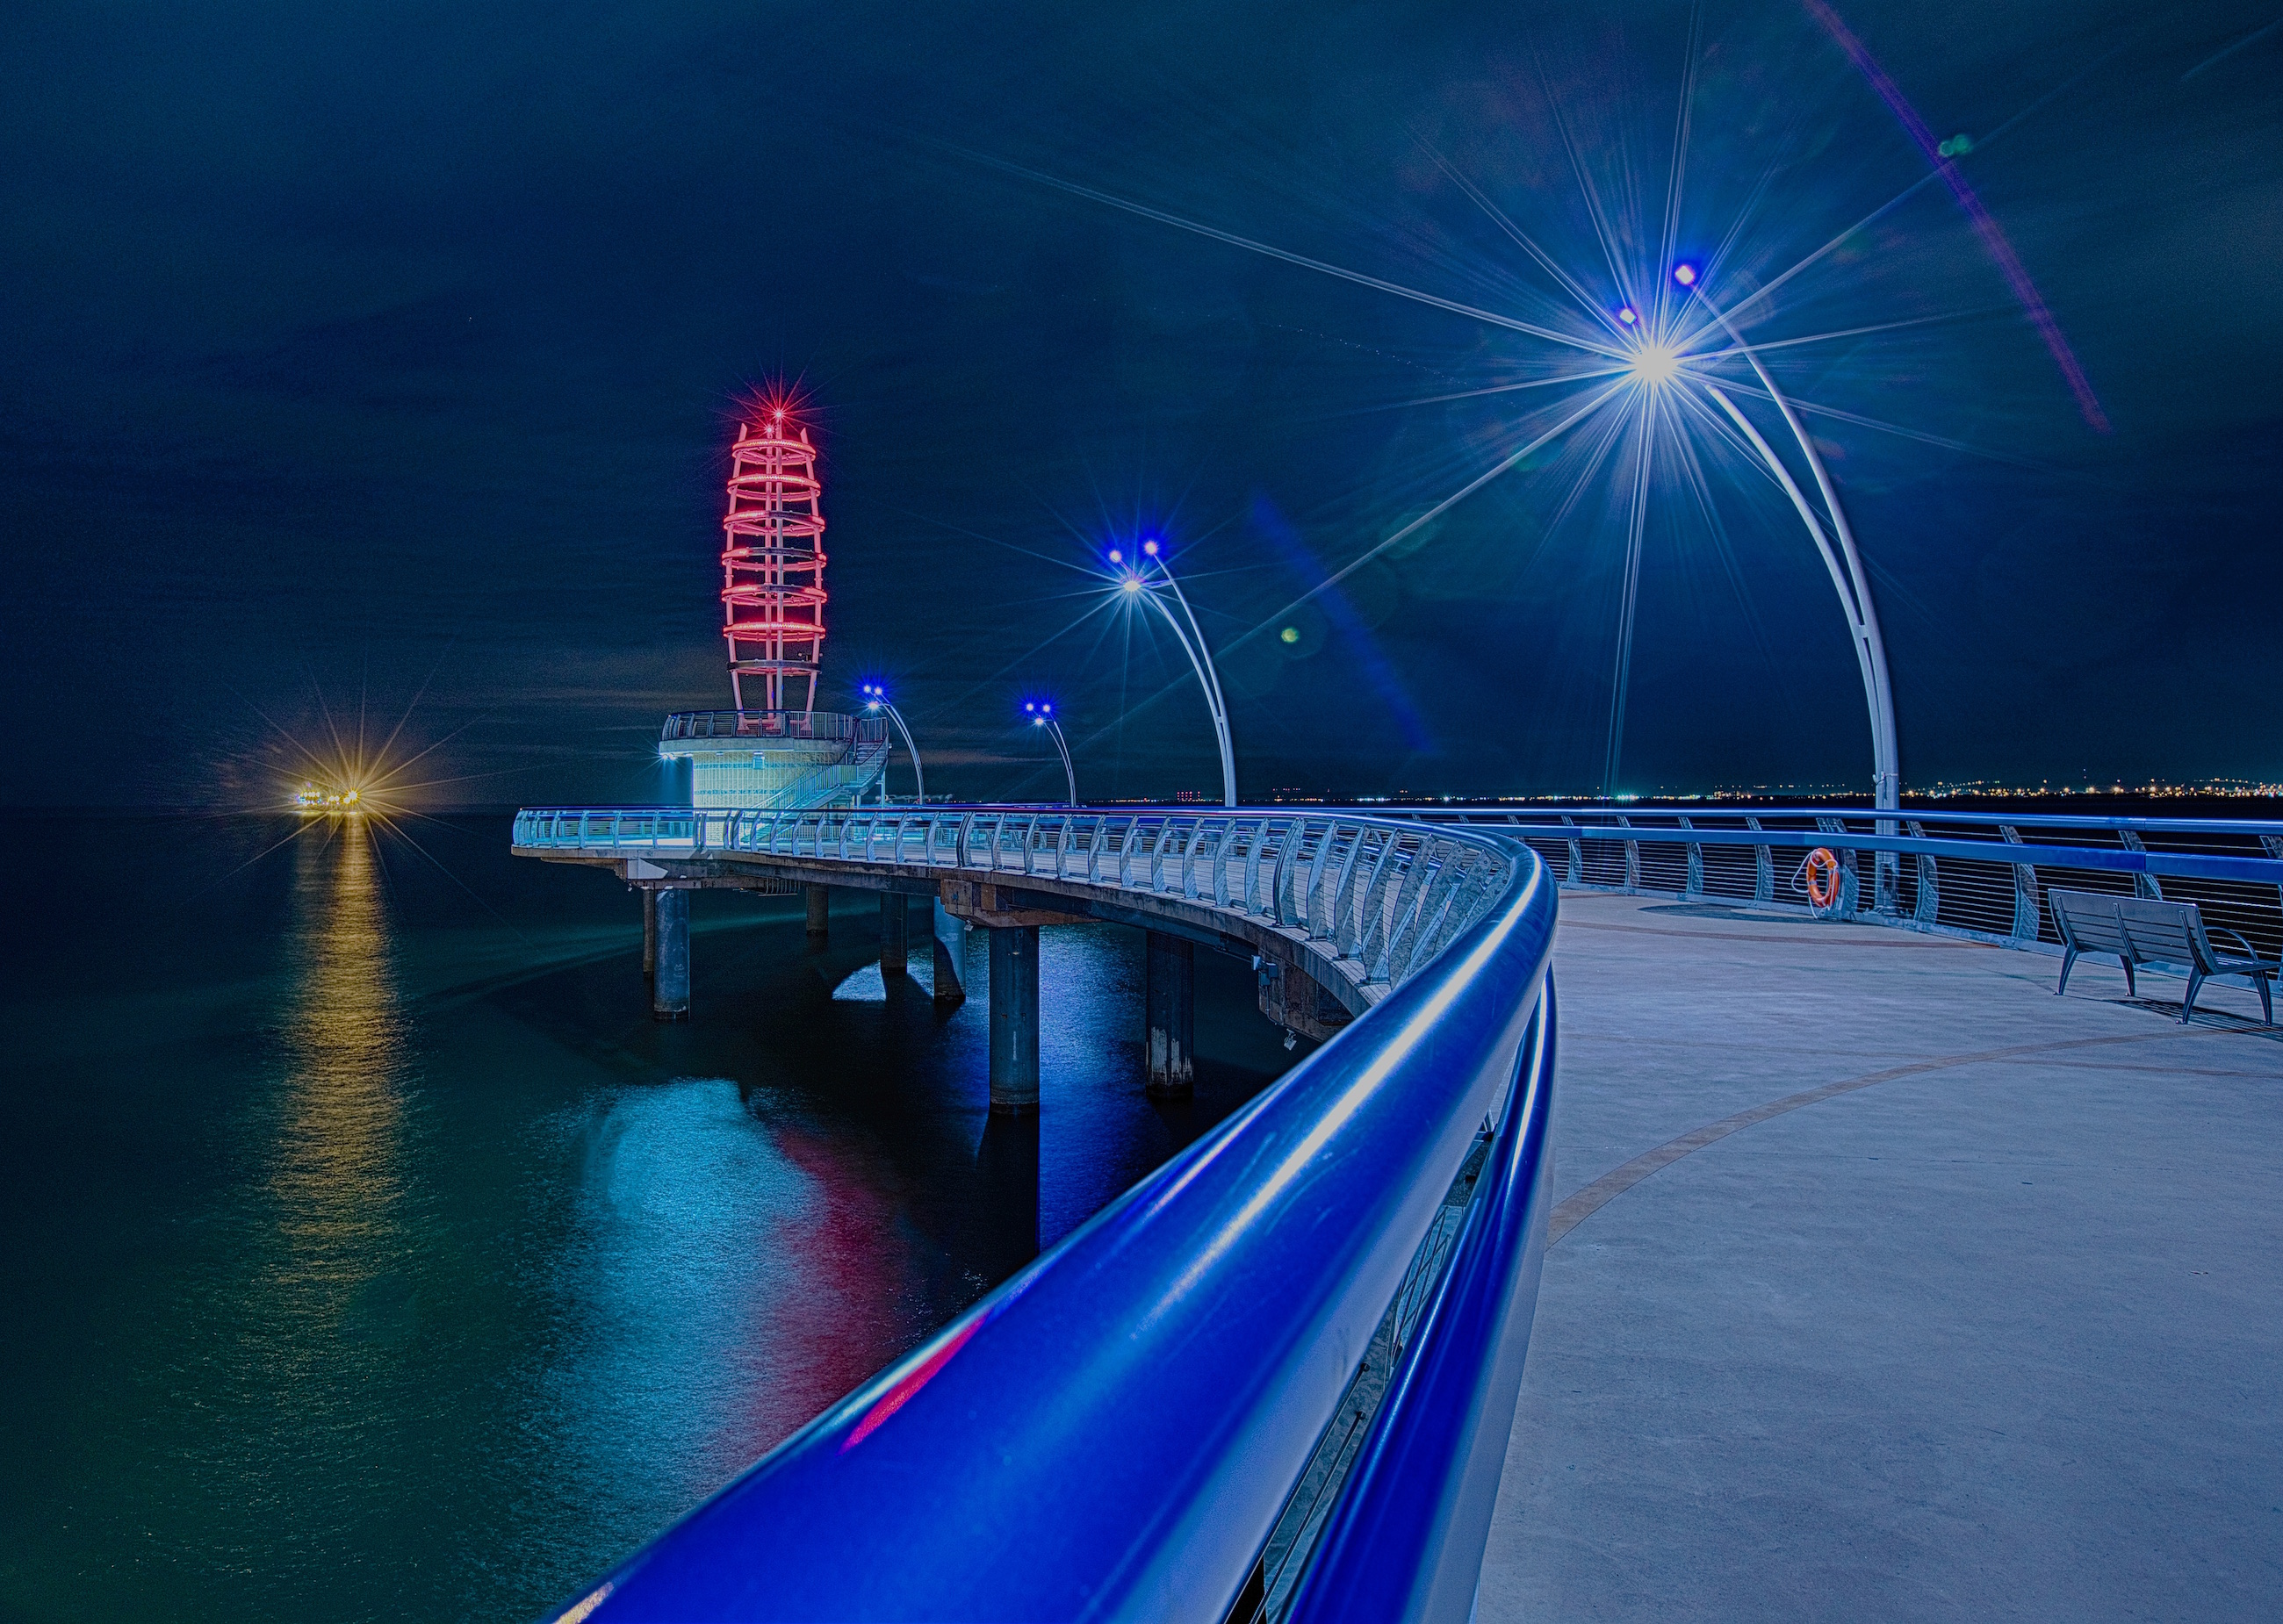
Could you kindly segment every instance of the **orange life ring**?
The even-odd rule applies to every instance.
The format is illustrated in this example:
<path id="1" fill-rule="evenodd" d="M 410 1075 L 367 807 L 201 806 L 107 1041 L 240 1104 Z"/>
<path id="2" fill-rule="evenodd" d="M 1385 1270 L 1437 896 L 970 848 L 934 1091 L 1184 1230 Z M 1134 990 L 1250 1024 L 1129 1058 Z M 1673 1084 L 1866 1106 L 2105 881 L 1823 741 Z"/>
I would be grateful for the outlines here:
<path id="1" fill-rule="evenodd" d="M 1822 909 L 1830 907 L 1839 897 L 1841 864 L 1830 849 L 1819 847 L 1810 852 L 1805 864 L 1805 876 L 1809 900 L 1813 907 Z"/>

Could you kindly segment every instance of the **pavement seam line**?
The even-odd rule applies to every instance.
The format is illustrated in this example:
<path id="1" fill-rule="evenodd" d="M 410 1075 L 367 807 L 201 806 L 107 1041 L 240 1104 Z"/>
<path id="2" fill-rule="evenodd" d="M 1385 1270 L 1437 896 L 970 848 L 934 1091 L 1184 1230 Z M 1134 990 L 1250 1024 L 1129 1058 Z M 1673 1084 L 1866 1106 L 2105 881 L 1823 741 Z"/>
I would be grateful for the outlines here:
<path id="1" fill-rule="evenodd" d="M 1824 947 L 1897 948 L 1916 946 L 1932 941 L 1949 947 L 1990 949 L 1991 944 L 1909 933 L 1890 940 L 1831 936 L 1827 937 L 1680 929 L 1564 919 L 1559 929 L 1652 935 L 1688 940 L 1724 942 L 1741 941 Z M 1878 927 L 1843 927 L 1870 930 Z"/>
<path id="2" fill-rule="evenodd" d="M 1558 1203 L 1549 1216 L 1547 1245 L 1551 1247 L 1605 1204 L 1667 1166 L 1741 1130 L 1815 1103 L 1889 1081 L 1946 1069 L 2034 1054 L 2117 1044 L 2154 1041 L 2232 1031 L 2229 1027 L 2192 1027 L 2184 1031 L 2125 1034 L 2007 1047 L 1909 1063 L 1839 1081 L 1787 1096 L 1708 1123 L 1620 1164 Z"/>

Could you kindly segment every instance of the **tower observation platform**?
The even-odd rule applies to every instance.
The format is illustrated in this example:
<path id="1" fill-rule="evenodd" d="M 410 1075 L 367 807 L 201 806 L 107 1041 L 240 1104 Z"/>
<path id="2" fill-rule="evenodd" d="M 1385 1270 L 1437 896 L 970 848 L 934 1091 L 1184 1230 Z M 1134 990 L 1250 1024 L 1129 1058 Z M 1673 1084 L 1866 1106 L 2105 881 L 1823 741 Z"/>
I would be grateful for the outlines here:
<path id="1" fill-rule="evenodd" d="M 793 809 L 852 805 L 881 788 L 891 748 L 885 719 L 814 710 L 826 633 L 822 495 L 817 451 L 798 415 L 782 402 L 756 403 L 732 445 L 721 554 L 723 626 L 734 709 L 677 712 L 666 719 L 658 749 L 661 761 L 689 764 L 691 805 L 709 809 Z M 763 706 L 744 708 L 749 686 Z"/>
<path id="2" fill-rule="evenodd" d="M 890 749 L 885 719 L 808 711 L 680 711 L 666 718 L 657 750 L 662 761 L 690 763 L 692 805 L 701 808 L 794 809 L 851 804 L 880 788 Z"/>

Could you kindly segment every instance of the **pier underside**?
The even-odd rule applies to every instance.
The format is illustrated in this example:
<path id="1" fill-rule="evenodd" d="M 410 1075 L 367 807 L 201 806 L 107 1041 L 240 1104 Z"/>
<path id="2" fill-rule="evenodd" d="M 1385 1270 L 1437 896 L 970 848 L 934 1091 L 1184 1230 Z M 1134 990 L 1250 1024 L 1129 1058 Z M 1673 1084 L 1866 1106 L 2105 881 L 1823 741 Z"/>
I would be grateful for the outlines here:
<path id="1" fill-rule="evenodd" d="M 2178 1026 L 2181 982 L 2142 973 L 2138 1002 L 2115 968 L 2088 959 L 2056 999 L 2057 959 L 1935 937 L 1637 897 L 1566 895 L 1554 966 L 1563 1006 L 1553 1231 L 1522 1400 L 1481 1582 L 1481 1620 L 2238 1619 L 2283 1615 L 2283 1032 L 2257 1027 L 2257 998 L 2243 986 L 2208 987 L 2191 1025 Z"/>

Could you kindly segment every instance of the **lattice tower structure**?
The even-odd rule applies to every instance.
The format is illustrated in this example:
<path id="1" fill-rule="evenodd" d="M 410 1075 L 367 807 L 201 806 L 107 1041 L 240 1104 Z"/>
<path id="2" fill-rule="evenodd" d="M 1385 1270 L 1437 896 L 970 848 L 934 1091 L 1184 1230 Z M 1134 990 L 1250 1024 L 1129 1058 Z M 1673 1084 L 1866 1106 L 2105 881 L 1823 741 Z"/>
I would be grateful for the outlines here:
<path id="1" fill-rule="evenodd" d="M 805 428 L 775 408 L 743 427 L 733 448 L 723 553 L 725 630 L 735 705 L 745 709 L 742 682 L 749 676 L 762 680 L 765 709 L 813 711 L 825 630 L 823 527 L 815 450 Z M 799 705 L 788 703 L 798 691 Z"/>

